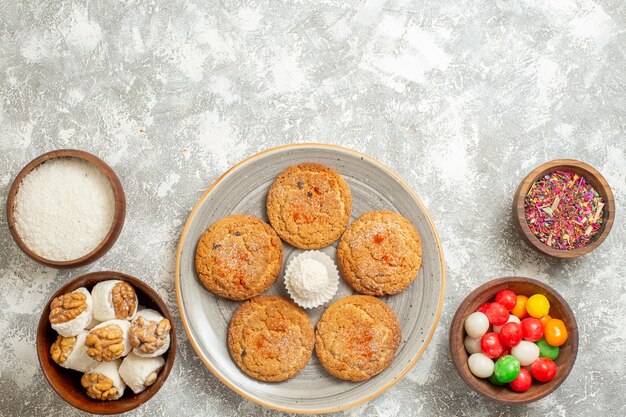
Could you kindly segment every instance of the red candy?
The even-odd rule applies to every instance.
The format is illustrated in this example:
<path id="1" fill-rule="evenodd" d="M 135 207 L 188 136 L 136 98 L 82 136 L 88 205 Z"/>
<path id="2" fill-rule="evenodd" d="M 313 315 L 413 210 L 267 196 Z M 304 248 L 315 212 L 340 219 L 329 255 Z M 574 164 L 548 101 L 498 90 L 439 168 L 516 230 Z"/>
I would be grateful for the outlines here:
<path id="1" fill-rule="evenodd" d="M 519 373 L 517 377 L 513 381 L 509 383 L 509 387 L 516 392 L 525 392 L 531 387 L 532 383 L 532 378 L 530 373 L 526 368 L 521 368 Z"/>
<path id="2" fill-rule="evenodd" d="M 522 327 L 520 324 L 513 322 L 509 322 L 502 327 L 500 331 L 500 338 L 502 343 L 509 348 L 517 345 L 521 342 L 523 335 Z"/>
<path id="3" fill-rule="evenodd" d="M 509 311 L 501 304 L 497 302 L 492 302 L 486 309 L 484 313 L 488 318 L 491 325 L 497 326 L 501 326 L 505 324 L 508 320 L 509 316 Z"/>
<path id="4" fill-rule="evenodd" d="M 495 359 L 501 356 L 505 349 L 505 347 L 502 343 L 497 333 L 493 332 L 489 332 L 482 336 L 481 341 L 481 349 L 483 353 L 491 359 Z"/>
<path id="5" fill-rule="evenodd" d="M 504 356 L 511 355 L 511 351 L 509 347 L 504 346 L 504 348 L 502 352 L 498 357 L 498 359 Z"/>
<path id="6" fill-rule="evenodd" d="M 511 290 L 502 290 L 496 294 L 495 298 L 495 302 L 497 302 L 501 304 L 509 311 L 515 307 L 517 298 L 516 293 Z"/>
<path id="7" fill-rule="evenodd" d="M 550 359 L 546 358 L 539 358 L 532 364 L 531 368 L 532 376 L 537 380 L 541 382 L 547 382 L 553 379 L 556 375 L 557 369 L 555 362 Z"/>
<path id="8" fill-rule="evenodd" d="M 523 338 L 528 341 L 534 342 L 538 341 L 543 337 L 544 333 L 544 326 L 540 319 L 530 317 L 522 320 L 521 323 L 521 327 L 523 334 Z"/>
<path id="9" fill-rule="evenodd" d="M 478 312 L 485 313 L 487 309 L 490 305 L 491 303 L 489 302 L 487 302 L 483 304 L 476 310 Z"/>

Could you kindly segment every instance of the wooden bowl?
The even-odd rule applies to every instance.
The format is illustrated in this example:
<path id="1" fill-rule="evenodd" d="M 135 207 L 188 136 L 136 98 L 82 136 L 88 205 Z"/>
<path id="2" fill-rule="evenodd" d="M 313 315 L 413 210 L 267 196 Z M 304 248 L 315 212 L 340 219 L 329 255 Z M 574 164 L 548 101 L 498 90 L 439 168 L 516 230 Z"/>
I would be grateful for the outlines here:
<path id="1" fill-rule="evenodd" d="M 552 160 L 541 165 L 528 174 L 520 184 L 515 193 L 512 206 L 513 218 L 515 226 L 523 240 L 533 249 L 554 258 L 564 259 L 573 258 L 587 254 L 599 246 L 607 237 L 613 225 L 615 214 L 615 204 L 613 194 L 606 180 L 599 172 L 589 165 L 576 160 L 562 159 L 564 160 Z M 603 209 L 603 224 L 599 231 L 585 246 L 569 250 L 561 250 L 550 247 L 539 240 L 530 230 L 527 223 L 524 208 L 525 198 L 532 185 L 543 176 L 557 170 L 569 171 L 584 177 L 605 200 L 605 205 Z"/>
<path id="2" fill-rule="evenodd" d="M 36 341 L 38 358 L 44 375 L 48 382 L 60 397 L 72 406 L 88 413 L 103 414 L 116 414 L 125 412 L 138 407 L 146 402 L 160 390 L 168 376 L 174 363 L 176 354 L 176 333 L 173 319 L 167 306 L 154 290 L 137 278 L 119 272 L 107 271 L 84 274 L 72 280 L 61 288 L 52 296 L 43 310 L 38 324 Z M 90 290 L 96 283 L 112 279 L 122 280 L 129 283 L 134 287 L 141 305 L 158 311 L 172 324 L 170 349 L 164 354 L 165 364 L 159 373 L 155 383 L 139 394 L 135 394 L 127 387 L 124 394 L 120 399 L 111 401 L 100 401 L 94 400 L 87 396 L 80 382 L 82 373 L 60 367 L 50 357 L 50 346 L 57 339 L 57 334 L 51 327 L 49 320 L 50 304 L 55 297 L 72 291 L 80 287 L 85 287 Z"/>
<path id="3" fill-rule="evenodd" d="M 449 337 L 449 345 L 453 362 L 457 371 L 465 383 L 476 392 L 486 398 L 505 405 L 524 404 L 536 401 L 548 395 L 558 388 L 567 377 L 574 365 L 578 349 L 578 330 L 574 314 L 566 302 L 554 289 L 539 281 L 530 278 L 518 277 L 503 277 L 488 282 L 478 287 L 461 302 L 452 321 Z M 550 316 L 562 320 L 565 324 L 568 334 L 568 339 L 560 348 L 559 354 L 555 361 L 557 368 L 557 373 L 554 379 L 546 383 L 542 383 L 533 379 L 533 383 L 530 389 L 523 393 L 514 392 L 506 386 L 496 386 L 484 379 L 478 378 L 470 372 L 467 362 L 469 355 L 465 349 L 464 344 L 465 333 L 464 326 L 465 319 L 481 305 L 492 300 L 498 291 L 509 289 L 520 295 L 530 296 L 537 293 L 545 295 L 550 303 Z"/>
<path id="4" fill-rule="evenodd" d="M 14 240 L 20 249 L 32 259 L 44 265 L 56 268 L 69 268 L 82 266 L 93 262 L 101 257 L 113 246 L 120 234 L 125 221 L 126 205 L 125 195 L 122 184 L 113 169 L 97 156 L 81 150 L 63 149 L 49 152 L 41 155 L 30 162 L 20 171 L 14 180 L 9 191 L 6 210 L 9 229 Z M 14 207 L 16 195 L 23 179 L 34 169 L 41 164 L 56 157 L 73 157 L 80 158 L 98 167 L 109 180 L 113 190 L 115 205 L 114 217 L 108 233 L 100 244 L 91 252 L 79 258 L 66 261 L 49 260 L 37 254 L 28 247 L 19 235 L 15 227 Z"/>

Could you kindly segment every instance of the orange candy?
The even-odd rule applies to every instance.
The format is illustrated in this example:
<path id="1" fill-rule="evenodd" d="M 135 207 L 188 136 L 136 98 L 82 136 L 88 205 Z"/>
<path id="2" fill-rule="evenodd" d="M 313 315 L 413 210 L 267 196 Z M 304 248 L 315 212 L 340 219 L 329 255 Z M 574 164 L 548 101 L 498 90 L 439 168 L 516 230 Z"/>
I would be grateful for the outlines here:
<path id="1" fill-rule="evenodd" d="M 568 337 L 568 334 L 565 325 L 563 321 L 558 319 L 551 319 L 545 324 L 544 331 L 544 336 L 547 343 L 552 346 L 560 346 L 564 344 Z"/>
<path id="2" fill-rule="evenodd" d="M 516 303 L 512 310 L 511 309 L 511 314 L 517 316 L 520 320 L 528 316 L 527 310 L 526 309 L 526 305 L 528 298 L 527 296 L 521 295 L 517 295 L 516 302 Z"/>
<path id="3" fill-rule="evenodd" d="M 545 329 L 545 324 L 553 318 L 548 314 L 540 319 L 541 322 Z"/>

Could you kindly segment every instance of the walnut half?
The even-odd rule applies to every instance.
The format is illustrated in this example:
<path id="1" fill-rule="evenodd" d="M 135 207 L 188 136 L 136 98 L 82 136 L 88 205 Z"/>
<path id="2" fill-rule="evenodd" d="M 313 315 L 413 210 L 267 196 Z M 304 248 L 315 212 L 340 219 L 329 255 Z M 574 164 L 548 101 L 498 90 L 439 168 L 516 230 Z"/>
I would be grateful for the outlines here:
<path id="1" fill-rule="evenodd" d="M 158 322 L 144 319 L 142 315 L 133 320 L 129 333 L 130 341 L 132 347 L 137 349 L 144 354 L 152 354 L 164 346 L 171 329 L 171 325 L 168 319 L 163 318 Z"/>
<path id="2" fill-rule="evenodd" d="M 134 288 L 129 284 L 125 282 L 117 282 L 112 289 L 112 301 L 115 313 L 115 317 L 118 319 L 130 319 L 134 313 L 137 305 L 137 300 Z"/>
<path id="3" fill-rule="evenodd" d="M 85 340 L 85 345 L 87 348 L 87 355 L 97 361 L 111 361 L 122 356 L 125 348 L 124 343 L 124 333 L 120 326 L 114 324 L 110 324 L 106 326 L 93 329 L 90 331 Z"/>
<path id="4" fill-rule="evenodd" d="M 77 338 L 73 336 L 71 337 L 66 337 L 59 335 L 54 343 L 50 346 L 50 353 L 53 360 L 56 364 L 62 365 L 66 361 L 74 346 L 76 342 Z"/>
<path id="5" fill-rule="evenodd" d="M 53 324 L 65 323 L 79 316 L 88 307 L 86 295 L 80 292 L 72 292 L 56 297 L 52 302 L 50 308 L 51 309 L 49 317 L 50 322 Z"/>
<path id="6" fill-rule="evenodd" d="M 89 373 L 83 375 L 81 379 L 81 384 L 87 391 L 87 395 L 91 398 L 98 400 L 116 399 L 118 393 L 113 381 L 104 375 L 97 373 Z"/>

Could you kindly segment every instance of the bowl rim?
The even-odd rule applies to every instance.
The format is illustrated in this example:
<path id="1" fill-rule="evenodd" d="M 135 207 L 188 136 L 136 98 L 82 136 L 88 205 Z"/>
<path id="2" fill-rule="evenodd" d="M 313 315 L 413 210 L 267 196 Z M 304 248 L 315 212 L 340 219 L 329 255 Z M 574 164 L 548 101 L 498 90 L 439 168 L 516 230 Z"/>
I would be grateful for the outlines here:
<path id="1" fill-rule="evenodd" d="M 614 223 L 615 213 L 614 195 L 607 181 L 595 168 L 581 161 L 572 159 L 555 159 L 544 163 L 535 168 L 522 179 L 515 193 L 512 205 L 514 223 L 523 240 L 533 249 L 544 254 L 557 259 L 569 259 L 585 255 L 594 250 L 608 237 Z M 526 220 L 524 205 L 525 197 L 531 187 L 540 177 L 556 170 L 582 171 L 584 176 L 605 199 L 603 225 L 599 233 L 594 236 L 587 245 L 569 250 L 561 250 L 552 248 L 543 243 L 531 232 Z"/>
<path id="2" fill-rule="evenodd" d="M 477 287 L 460 302 L 451 322 L 449 330 L 449 348 L 454 367 L 464 383 L 481 396 L 485 398 L 504 405 L 519 405 L 531 403 L 546 397 L 557 389 L 567 378 L 575 365 L 579 346 L 579 334 L 578 327 L 574 313 L 565 299 L 552 287 L 539 280 L 521 276 L 503 276 L 486 282 Z M 480 295 L 496 286 L 512 282 L 522 282 L 535 285 L 548 292 L 550 296 L 558 301 L 571 319 L 572 326 L 568 327 L 568 338 L 567 343 L 571 343 L 572 352 L 571 365 L 551 381 L 545 384 L 553 384 L 550 388 L 532 398 L 525 398 L 524 393 L 520 393 L 519 399 L 511 400 L 505 400 L 482 389 L 480 385 L 476 383 L 478 379 L 472 375 L 461 372 L 461 358 L 455 353 L 458 346 L 464 347 L 464 321 L 460 314 L 463 306 L 470 303 Z"/>
<path id="3" fill-rule="evenodd" d="M 50 298 L 42 310 L 37 329 L 36 338 L 36 346 L 38 361 L 45 379 L 58 396 L 73 407 L 85 412 L 97 414 L 115 414 L 124 413 L 134 409 L 149 401 L 161 388 L 169 376 L 176 358 L 177 339 L 174 321 L 169 309 L 158 293 L 146 283 L 137 278 L 130 275 L 115 271 L 97 271 L 80 275 L 72 279 L 59 288 Z M 93 401 L 85 395 L 86 402 L 76 402 L 65 397 L 47 370 L 43 358 L 48 356 L 50 347 L 42 342 L 43 334 L 50 329 L 49 318 L 50 305 L 53 299 L 60 295 L 70 292 L 83 286 L 92 286 L 99 282 L 115 279 L 126 281 L 150 297 L 152 302 L 157 305 L 160 312 L 171 323 L 170 340 L 170 347 L 164 355 L 165 365 L 161 370 L 155 383 L 139 394 L 135 394 L 130 391 L 131 397 L 127 398 L 123 397 L 115 401 L 101 402 Z M 138 396 L 147 394 L 146 398 L 141 400 Z"/>
<path id="4" fill-rule="evenodd" d="M 77 267 L 92 263 L 106 254 L 116 242 L 124 226 L 126 211 L 126 201 L 124 189 L 119 178 L 113 169 L 104 161 L 98 157 L 86 151 L 74 149 L 58 149 L 40 155 L 25 165 L 15 177 L 9 190 L 6 203 L 6 214 L 8 227 L 13 239 L 22 252 L 38 263 L 58 269 L 63 269 Z M 112 223 L 106 235 L 96 248 L 79 258 L 65 261 L 58 261 L 45 258 L 33 251 L 22 239 L 15 226 L 15 200 L 20 186 L 25 177 L 40 165 L 49 160 L 64 157 L 70 157 L 79 158 L 90 163 L 99 169 L 107 178 L 112 187 L 115 205 Z"/>

